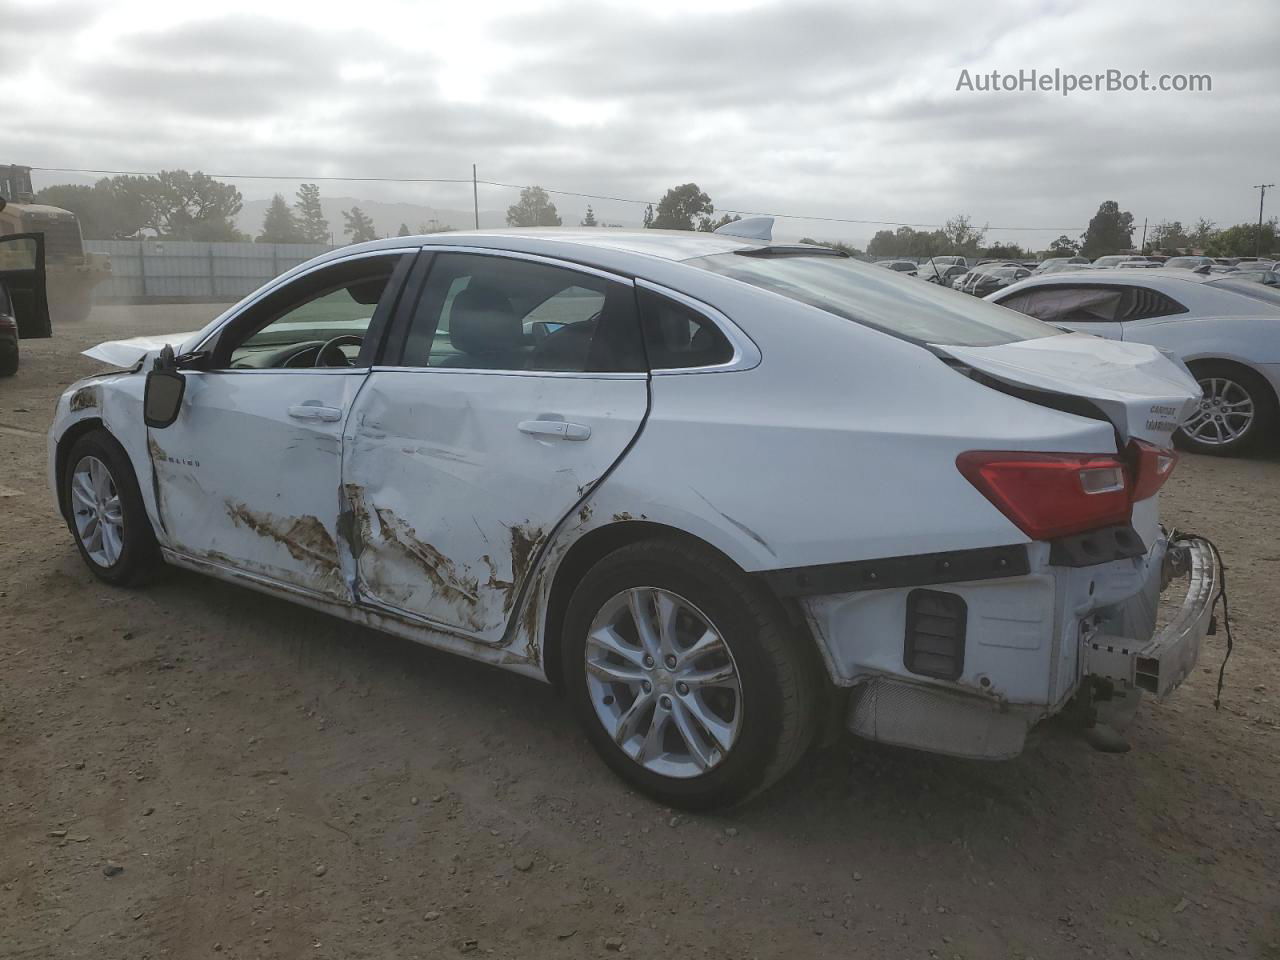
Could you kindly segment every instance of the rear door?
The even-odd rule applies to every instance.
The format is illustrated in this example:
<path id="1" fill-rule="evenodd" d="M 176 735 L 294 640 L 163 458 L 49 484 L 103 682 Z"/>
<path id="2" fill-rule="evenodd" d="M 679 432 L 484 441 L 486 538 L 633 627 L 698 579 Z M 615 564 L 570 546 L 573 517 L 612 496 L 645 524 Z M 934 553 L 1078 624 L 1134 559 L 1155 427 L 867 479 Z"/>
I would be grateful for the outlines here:
<path id="1" fill-rule="evenodd" d="M 471 249 L 437 252 L 412 304 L 400 312 L 386 364 L 374 368 L 354 404 L 344 440 L 343 485 L 360 602 L 401 612 L 483 642 L 499 643 L 545 542 L 554 529 L 623 454 L 639 430 L 648 409 L 648 384 L 632 280 L 544 258 Z"/>
<path id="2" fill-rule="evenodd" d="M 9 291 L 20 339 L 50 338 L 51 332 L 45 279 L 44 238 L 40 232 L 0 236 L 0 283 Z"/>

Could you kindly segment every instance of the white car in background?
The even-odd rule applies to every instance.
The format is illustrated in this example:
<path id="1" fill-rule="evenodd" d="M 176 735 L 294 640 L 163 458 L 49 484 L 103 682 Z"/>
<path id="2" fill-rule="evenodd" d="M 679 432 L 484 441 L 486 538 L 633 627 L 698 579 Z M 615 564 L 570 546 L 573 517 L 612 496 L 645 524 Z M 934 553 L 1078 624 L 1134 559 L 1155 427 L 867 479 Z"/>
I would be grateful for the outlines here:
<path id="1" fill-rule="evenodd" d="M 1158 491 L 1175 463 L 1168 439 L 1199 393 L 1187 373 L 1148 345 L 1099 342 L 818 247 L 772 243 L 769 224 L 748 219 L 715 234 L 563 229 L 405 237 L 343 247 L 291 270 L 190 335 L 107 343 L 87 353 L 126 368 L 77 382 L 60 399 L 49 438 L 51 489 L 85 563 L 108 584 L 140 583 L 161 561 L 240 584 L 563 687 L 594 747 L 626 781 L 667 803 L 697 808 L 738 801 L 775 782 L 803 755 L 825 716 L 870 739 L 967 757 L 1016 756 L 1031 726 L 1074 700 L 1140 691 L 1165 696 L 1193 669 L 1218 591 L 1220 567 L 1203 541 L 1170 541 L 1158 522 Z M 1188 574 L 1179 616 L 1157 632 L 1155 601 L 1174 569 Z"/>
<path id="2" fill-rule="evenodd" d="M 1154 345 L 1185 362 L 1204 392 L 1197 409 L 1177 433 L 1179 443 L 1193 452 L 1233 456 L 1277 439 L 1280 386 L 1280 290 L 1245 278 L 1176 268 L 1029 278 L 991 295 L 988 300 L 1055 325 L 1109 339 Z"/>

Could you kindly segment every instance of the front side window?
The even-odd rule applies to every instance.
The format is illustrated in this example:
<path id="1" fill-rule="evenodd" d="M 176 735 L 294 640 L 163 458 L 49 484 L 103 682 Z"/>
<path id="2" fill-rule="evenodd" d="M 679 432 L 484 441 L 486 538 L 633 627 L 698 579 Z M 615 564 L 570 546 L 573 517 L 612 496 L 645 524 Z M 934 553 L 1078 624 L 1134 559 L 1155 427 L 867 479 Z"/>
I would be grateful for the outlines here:
<path id="1" fill-rule="evenodd" d="M 504 371 L 617 372 L 643 371 L 644 365 L 632 285 L 569 268 L 501 256 L 459 253 L 437 254 L 413 316 L 403 353 L 402 365 Z"/>
<path id="2" fill-rule="evenodd" d="M 357 258 L 323 267 L 282 286 L 239 316 L 220 338 L 212 361 L 213 368 L 254 369 L 350 366 L 357 362 L 376 310 L 389 311 L 394 292 L 393 273 L 406 254 Z"/>
<path id="3" fill-rule="evenodd" d="M 960 346 L 987 346 L 1062 334 L 1060 330 L 974 297 L 962 296 L 938 284 L 920 283 L 917 279 L 847 258 L 822 255 L 759 256 L 728 253 L 688 260 L 683 263 L 727 276 L 913 342 Z"/>

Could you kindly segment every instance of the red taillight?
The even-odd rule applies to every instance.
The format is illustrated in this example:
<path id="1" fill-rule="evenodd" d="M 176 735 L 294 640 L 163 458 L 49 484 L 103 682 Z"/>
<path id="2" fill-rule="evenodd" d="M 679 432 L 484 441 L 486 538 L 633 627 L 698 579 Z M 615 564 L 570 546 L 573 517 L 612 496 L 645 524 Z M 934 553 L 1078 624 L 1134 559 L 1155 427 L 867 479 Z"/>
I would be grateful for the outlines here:
<path id="1" fill-rule="evenodd" d="M 1132 504 L 1155 495 L 1171 474 L 1178 460 L 1176 453 L 1134 438 L 1123 458 L 1111 455 L 974 451 L 961 454 L 956 460 L 959 471 L 1008 518 L 1033 540 L 1047 540 L 1130 522 Z"/>
<path id="2" fill-rule="evenodd" d="M 1178 455 L 1171 450 L 1163 449 L 1143 441 L 1135 439 L 1130 442 L 1133 453 L 1132 461 L 1134 474 L 1132 500 L 1136 502 L 1147 499 L 1157 493 L 1171 474 L 1178 460 Z"/>
<path id="3" fill-rule="evenodd" d="M 1088 454 L 972 451 L 957 456 L 957 469 L 997 508 L 1033 540 L 1047 540 L 1108 526 L 1128 523 L 1131 513 L 1131 485 L 1124 462 L 1116 456 Z"/>

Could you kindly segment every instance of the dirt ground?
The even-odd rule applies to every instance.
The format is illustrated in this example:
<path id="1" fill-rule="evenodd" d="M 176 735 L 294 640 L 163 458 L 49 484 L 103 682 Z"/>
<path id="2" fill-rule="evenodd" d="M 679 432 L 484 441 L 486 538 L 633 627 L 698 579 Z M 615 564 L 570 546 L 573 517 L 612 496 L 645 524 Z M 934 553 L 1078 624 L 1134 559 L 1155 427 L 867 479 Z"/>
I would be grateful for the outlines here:
<path id="1" fill-rule="evenodd" d="M 1167 704 L 1143 704 L 1126 755 L 1097 754 L 1065 727 L 1049 726 L 1012 763 L 963 762 L 854 742 L 823 749 L 771 794 L 725 816 L 678 816 L 629 791 L 597 760 L 552 689 L 228 585 L 176 571 L 143 591 L 112 589 L 95 581 L 82 564 L 45 488 L 45 437 L 55 396 L 73 379 L 101 368 L 76 352 L 102 339 L 195 328 L 217 311 L 207 306 L 105 308 L 50 341 L 26 343 L 19 375 L 0 384 L 0 958 L 244 958 L 583 957 L 794 958 L 1280 957 L 1280 541 L 1280 458 L 1229 461 L 1184 457 L 1163 501 L 1166 520 L 1214 538 L 1226 556 L 1237 643 L 1220 712 L 1211 705 L 1225 637 L 1210 637 L 1200 668 Z"/>

